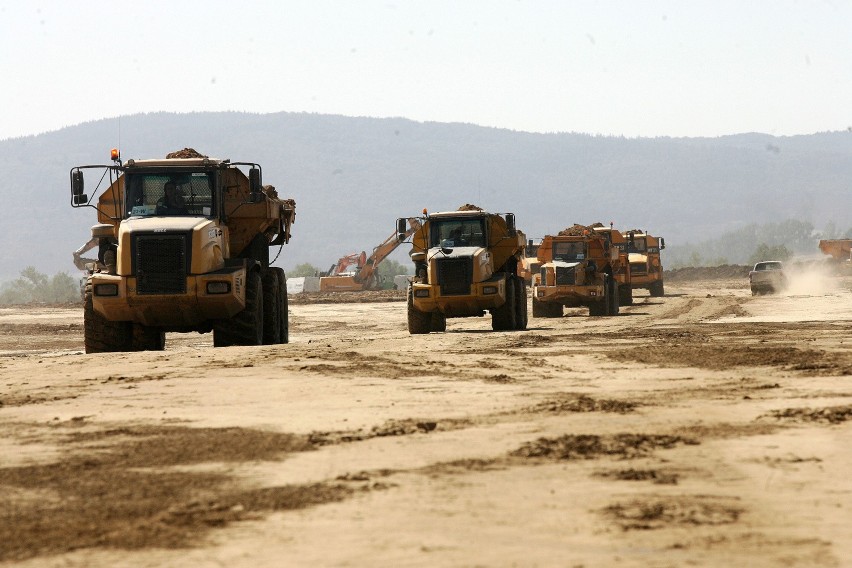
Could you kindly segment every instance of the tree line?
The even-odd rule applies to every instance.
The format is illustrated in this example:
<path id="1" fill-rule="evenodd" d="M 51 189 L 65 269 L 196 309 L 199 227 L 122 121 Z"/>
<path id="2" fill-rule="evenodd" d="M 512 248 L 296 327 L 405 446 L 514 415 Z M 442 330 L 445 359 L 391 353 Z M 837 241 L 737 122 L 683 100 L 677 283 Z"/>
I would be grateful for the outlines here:
<path id="1" fill-rule="evenodd" d="M 28 266 L 22 271 L 17 279 L 0 285 L 0 304 L 24 304 L 41 303 L 48 304 L 77 302 L 81 301 L 81 282 L 66 272 L 61 272 L 51 276 L 41 273 L 32 266 Z"/>

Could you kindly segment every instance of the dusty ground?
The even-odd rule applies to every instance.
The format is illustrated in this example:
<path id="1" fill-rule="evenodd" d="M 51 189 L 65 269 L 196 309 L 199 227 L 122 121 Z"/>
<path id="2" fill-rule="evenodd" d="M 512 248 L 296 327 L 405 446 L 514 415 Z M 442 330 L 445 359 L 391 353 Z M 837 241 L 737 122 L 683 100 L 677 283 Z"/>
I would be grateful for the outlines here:
<path id="1" fill-rule="evenodd" d="M 578 309 L 559 319 L 534 319 L 528 332 L 494 333 L 487 318 L 450 320 L 447 333 L 410 337 L 405 330 L 405 303 L 292 303 L 290 346 L 214 349 L 209 335 L 169 335 L 165 353 L 83 355 L 81 310 L 74 306 L 0 310 L 0 565 L 81 567 L 100 566 L 541 566 L 844 566 L 852 562 L 852 449 L 852 350 L 852 294 L 849 280 L 813 283 L 781 296 L 751 297 L 744 279 L 669 282 L 666 298 L 640 297 L 617 318 L 591 318 Z"/>

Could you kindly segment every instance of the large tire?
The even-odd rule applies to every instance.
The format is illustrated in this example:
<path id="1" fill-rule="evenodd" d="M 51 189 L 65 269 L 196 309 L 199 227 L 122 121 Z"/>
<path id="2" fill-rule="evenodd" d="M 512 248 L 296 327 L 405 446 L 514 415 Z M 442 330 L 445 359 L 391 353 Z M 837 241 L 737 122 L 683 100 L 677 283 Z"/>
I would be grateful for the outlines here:
<path id="1" fill-rule="evenodd" d="M 558 318 L 563 316 L 563 305 L 558 303 L 539 301 L 536 297 L 532 297 L 532 317 L 551 318 Z"/>
<path id="2" fill-rule="evenodd" d="M 491 310 L 492 316 L 492 329 L 496 331 L 514 330 L 516 327 L 516 303 L 515 280 L 514 276 L 510 275 L 505 279 L 505 293 L 506 299 L 504 303 L 500 306 Z"/>
<path id="3" fill-rule="evenodd" d="M 132 323 L 123 321 L 109 321 L 94 310 L 93 305 L 91 280 L 87 280 L 84 291 L 84 344 L 86 353 L 121 352 L 133 350 Z"/>
<path id="4" fill-rule="evenodd" d="M 617 316 L 619 312 L 619 298 L 620 298 L 618 282 L 611 278 L 608 280 L 607 295 L 607 306 L 608 310 L 606 315 L 611 316 Z"/>
<path id="5" fill-rule="evenodd" d="M 650 296 L 655 297 L 660 297 L 664 296 L 664 284 L 662 280 L 660 280 L 652 283 L 649 289 Z"/>
<path id="6" fill-rule="evenodd" d="M 525 280 L 521 277 L 516 277 L 515 291 L 516 293 L 516 330 L 526 330 L 528 323 L 528 312 L 527 289 Z"/>
<path id="7" fill-rule="evenodd" d="M 593 302 L 588 305 L 589 309 L 589 316 L 602 316 L 607 315 L 608 307 L 608 300 L 604 298 L 604 300 Z"/>
<path id="8" fill-rule="evenodd" d="M 432 315 L 431 313 L 419 311 L 414 307 L 413 300 L 413 289 L 409 285 L 407 292 L 407 317 L 408 329 L 410 334 L 427 334 L 431 332 Z"/>
<path id="9" fill-rule="evenodd" d="M 161 328 L 134 323 L 132 326 L 132 351 L 161 351 L 165 349 L 165 334 Z"/>
<path id="10" fill-rule="evenodd" d="M 262 278 L 263 304 L 263 345 L 279 344 L 281 338 L 280 317 L 281 298 L 278 273 L 273 269 L 267 269 Z"/>
<path id="11" fill-rule="evenodd" d="M 285 344 L 289 343 L 289 306 L 286 281 L 286 275 L 283 269 L 277 267 L 272 269 L 278 274 L 278 281 L 280 292 L 280 298 L 281 302 L 279 308 L 280 343 Z"/>
<path id="12" fill-rule="evenodd" d="M 431 313 L 431 331 L 438 332 L 445 332 L 447 325 L 446 316 L 439 311 Z"/>
<path id="13" fill-rule="evenodd" d="M 246 304 L 243 310 L 228 320 L 221 320 L 214 325 L 214 346 L 221 347 L 235 345 L 261 345 L 263 341 L 263 289 L 260 274 L 256 271 L 251 271 L 247 274 L 246 285 Z"/>
<path id="14" fill-rule="evenodd" d="M 633 305 L 633 298 L 632 289 L 630 285 L 626 284 L 624 285 L 620 285 L 618 289 L 619 291 L 619 304 L 622 306 L 626 306 Z"/>

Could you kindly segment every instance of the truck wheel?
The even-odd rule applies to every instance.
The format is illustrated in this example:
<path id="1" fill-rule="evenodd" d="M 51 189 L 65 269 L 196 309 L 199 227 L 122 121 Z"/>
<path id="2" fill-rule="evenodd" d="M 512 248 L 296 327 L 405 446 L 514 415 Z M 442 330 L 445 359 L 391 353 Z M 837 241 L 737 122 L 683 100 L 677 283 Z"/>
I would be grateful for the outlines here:
<path id="1" fill-rule="evenodd" d="M 589 316 L 602 316 L 607 315 L 607 308 L 608 300 L 605 298 L 604 300 L 593 302 L 588 305 L 589 309 Z"/>
<path id="2" fill-rule="evenodd" d="M 532 317 L 551 318 L 555 318 L 562 317 L 563 313 L 563 307 L 561 304 L 548 302 L 539 301 L 536 297 L 533 297 L 532 302 Z"/>
<path id="3" fill-rule="evenodd" d="M 664 296 L 664 285 L 662 280 L 660 280 L 652 283 L 649 290 L 650 296 L 655 297 L 660 297 Z"/>
<path id="4" fill-rule="evenodd" d="M 273 269 L 278 275 L 278 282 L 280 290 L 279 320 L 280 334 L 280 343 L 285 344 L 289 343 L 289 315 L 288 298 L 286 280 L 286 275 L 283 269 L 277 267 Z"/>
<path id="5" fill-rule="evenodd" d="M 625 284 L 619 286 L 619 305 L 626 306 L 633 305 L 633 298 L 632 289 L 630 285 Z"/>
<path id="6" fill-rule="evenodd" d="M 431 330 L 432 314 L 427 312 L 421 312 L 414 307 L 413 300 L 413 289 L 409 285 L 407 292 L 407 315 L 408 329 L 410 334 L 428 334 Z"/>
<path id="7" fill-rule="evenodd" d="M 521 330 L 526 330 L 528 323 L 528 314 L 527 291 L 525 279 L 517 276 L 515 285 L 516 295 L 516 329 Z"/>
<path id="8" fill-rule="evenodd" d="M 443 313 L 437 311 L 431 313 L 431 331 L 440 332 L 445 332 L 447 324 L 446 317 Z"/>
<path id="9" fill-rule="evenodd" d="M 620 296 L 619 291 L 619 286 L 617 281 L 609 278 L 607 292 L 607 299 L 608 313 L 605 315 L 612 316 L 617 316 L 619 312 L 619 300 Z"/>
<path id="10" fill-rule="evenodd" d="M 280 324 L 280 306 L 281 302 L 279 280 L 279 274 L 273 269 L 267 269 L 262 278 L 263 304 L 263 345 L 279 344 L 281 335 Z"/>
<path id="11" fill-rule="evenodd" d="M 246 285 L 246 304 L 244 309 L 230 319 L 217 322 L 214 326 L 214 347 L 237 345 L 261 345 L 263 341 L 263 294 L 261 278 L 257 271 L 252 271 L 247 274 Z"/>
<path id="12" fill-rule="evenodd" d="M 132 351 L 162 351 L 165 347 L 165 334 L 160 328 L 134 323 L 132 326 Z"/>
<path id="13" fill-rule="evenodd" d="M 505 281 L 505 302 L 500 306 L 491 310 L 492 316 L 492 329 L 496 331 L 511 330 L 516 329 L 516 304 L 515 281 L 513 276 L 509 275 Z"/>
<path id="14" fill-rule="evenodd" d="M 87 280 L 84 291 L 84 344 L 86 353 L 119 352 L 132 350 L 132 326 L 130 322 L 118 321 L 119 322 L 109 321 L 94 310 L 93 305 L 91 280 Z"/>

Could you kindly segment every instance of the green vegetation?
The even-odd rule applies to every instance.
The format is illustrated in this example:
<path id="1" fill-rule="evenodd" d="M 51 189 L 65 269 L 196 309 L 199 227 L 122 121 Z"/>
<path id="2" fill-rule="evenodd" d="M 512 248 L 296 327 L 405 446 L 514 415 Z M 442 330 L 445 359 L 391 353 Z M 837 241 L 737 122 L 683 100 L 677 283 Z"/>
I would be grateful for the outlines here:
<path id="1" fill-rule="evenodd" d="M 302 277 L 317 276 L 320 274 L 321 270 L 315 266 L 309 263 L 302 263 L 297 265 L 291 270 L 287 272 L 288 278 Z"/>
<path id="2" fill-rule="evenodd" d="M 409 274 L 407 266 L 388 258 L 387 258 L 378 265 L 378 272 L 383 289 L 394 289 L 394 276 L 399 275 L 405 275 Z"/>
<path id="3" fill-rule="evenodd" d="M 669 245 L 663 253 L 663 263 L 665 267 L 674 269 L 690 266 L 718 266 L 726 264 L 752 264 L 764 260 L 787 260 L 796 254 L 811 255 L 819 254 L 817 243 L 820 238 L 828 238 L 825 234 L 836 235 L 838 232 L 833 223 L 829 223 L 823 231 L 816 231 L 812 223 L 789 219 L 778 223 L 750 224 L 740 229 L 722 234 L 715 238 L 694 244 Z"/>
<path id="4" fill-rule="evenodd" d="M 0 304 L 58 303 L 79 302 L 81 298 L 79 281 L 65 272 L 61 272 L 51 277 L 39 272 L 33 266 L 29 266 L 20 272 L 20 277 L 11 282 L 5 283 L 0 287 Z"/>

